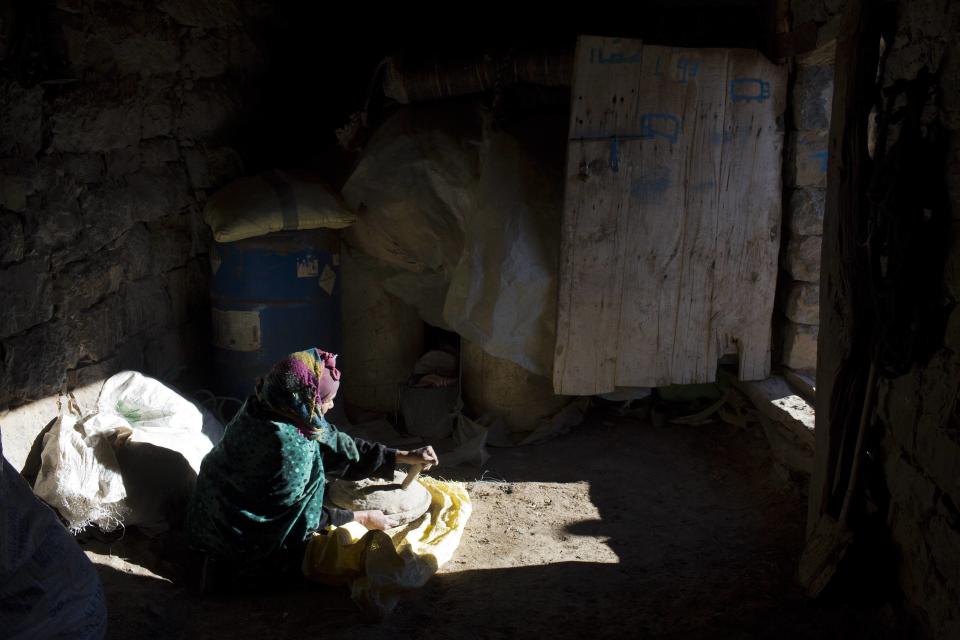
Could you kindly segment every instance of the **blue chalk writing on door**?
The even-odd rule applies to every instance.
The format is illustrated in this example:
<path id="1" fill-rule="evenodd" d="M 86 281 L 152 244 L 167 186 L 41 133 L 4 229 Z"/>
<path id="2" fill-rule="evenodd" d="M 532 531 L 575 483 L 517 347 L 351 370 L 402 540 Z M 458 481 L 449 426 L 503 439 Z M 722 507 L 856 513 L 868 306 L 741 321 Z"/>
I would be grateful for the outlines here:
<path id="1" fill-rule="evenodd" d="M 640 123 L 640 132 L 641 138 L 648 139 L 662 138 L 667 140 L 672 143 L 676 143 L 681 132 L 681 120 L 676 116 L 671 114 L 661 113 L 649 113 L 641 116 Z"/>
<path id="2" fill-rule="evenodd" d="M 680 84 L 685 84 L 691 79 L 697 76 L 699 69 L 699 61 L 690 59 L 686 57 L 680 57 L 677 61 L 673 80 Z M 663 77 L 662 56 L 657 56 L 653 73 L 654 76 Z"/>
<path id="3" fill-rule="evenodd" d="M 676 81 L 681 84 L 685 84 L 690 79 L 696 77 L 699 69 L 699 62 L 681 56 L 677 63 L 677 74 Z"/>
<path id="4" fill-rule="evenodd" d="M 603 48 L 591 48 L 590 57 L 591 64 L 639 64 L 641 61 L 641 54 L 638 52 L 631 55 L 617 51 L 606 53 Z"/>
<path id="5" fill-rule="evenodd" d="M 769 99 L 771 95 L 770 85 L 767 81 L 756 78 L 742 77 L 730 79 L 730 96 L 733 102 L 751 102 L 749 101 L 763 102 Z"/>
<path id="6" fill-rule="evenodd" d="M 668 191 L 672 185 L 672 181 L 670 169 L 665 166 L 655 166 L 643 172 L 640 177 L 632 181 L 630 187 L 630 192 L 631 198 L 642 204 L 649 204 L 655 202 L 660 199 L 660 196 Z"/>

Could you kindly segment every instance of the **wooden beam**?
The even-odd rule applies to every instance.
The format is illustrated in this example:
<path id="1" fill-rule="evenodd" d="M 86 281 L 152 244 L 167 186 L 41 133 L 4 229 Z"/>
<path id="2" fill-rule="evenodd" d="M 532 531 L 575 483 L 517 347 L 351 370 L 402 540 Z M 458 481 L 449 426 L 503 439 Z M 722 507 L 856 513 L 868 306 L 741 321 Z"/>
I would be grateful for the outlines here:
<path id="1" fill-rule="evenodd" d="M 867 0 L 851 0 L 838 38 L 823 239 L 816 406 L 816 459 L 810 485 L 807 528 L 808 540 L 801 562 L 799 576 L 812 595 L 816 595 L 831 579 L 852 538 L 847 517 L 857 491 L 856 462 L 862 454 L 864 424 L 871 380 L 872 338 L 867 261 L 864 251 L 864 222 L 869 216 L 866 194 L 873 164 L 868 151 L 868 118 L 875 99 L 880 37 L 880 16 L 877 4 Z"/>

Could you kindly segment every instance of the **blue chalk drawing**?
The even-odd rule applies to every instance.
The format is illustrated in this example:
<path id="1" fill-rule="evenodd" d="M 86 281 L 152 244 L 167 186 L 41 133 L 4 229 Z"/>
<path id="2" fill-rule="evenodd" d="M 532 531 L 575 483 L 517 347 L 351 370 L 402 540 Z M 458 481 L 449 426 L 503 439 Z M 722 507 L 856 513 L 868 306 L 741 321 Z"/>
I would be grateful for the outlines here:
<path id="1" fill-rule="evenodd" d="M 632 182 L 630 186 L 630 192 L 631 198 L 635 199 L 642 204 L 646 204 L 654 202 L 664 193 L 668 191 L 672 184 L 672 180 L 669 167 L 664 166 L 655 166 Z"/>
<path id="2" fill-rule="evenodd" d="M 689 80 L 697 76 L 699 69 L 699 61 L 690 59 L 686 57 L 680 57 L 677 61 L 674 78 L 674 81 L 680 84 L 685 84 Z M 662 60 L 661 56 L 657 56 L 653 75 L 659 77 L 663 76 Z"/>
<path id="3" fill-rule="evenodd" d="M 676 143 L 681 132 L 681 120 L 676 116 L 671 114 L 661 113 L 649 113 L 641 116 L 640 123 L 640 138 L 647 139 L 663 138 L 672 143 Z"/>
<path id="4" fill-rule="evenodd" d="M 825 151 L 821 151 L 809 154 L 809 158 L 819 161 L 819 169 L 822 173 L 826 173 L 828 169 L 828 151 L 823 150 Z"/>
<path id="5" fill-rule="evenodd" d="M 763 102 L 769 99 L 771 95 L 770 85 L 767 81 L 756 78 L 742 77 L 730 79 L 730 96 L 733 102 L 748 102 L 750 101 Z"/>
<path id="6" fill-rule="evenodd" d="M 641 53 L 637 53 L 630 55 L 621 52 L 615 51 L 605 54 L 604 48 L 591 48 L 590 55 L 590 64 L 639 64 L 641 61 Z"/>
<path id="7" fill-rule="evenodd" d="M 677 76 L 676 81 L 681 84 L 685 84 L 690 79 L 696 77 L 699 69 L 699 62 L 681 56 L 677 63 Z"/>
<path id="8" fill-rule="evenodd" d="M 731 142 L 735 139 L 735 135 L 733 131 L 727 130 L 715 131 L 711 133 L 710 140 L 711 144 L 718 145 Z"/>
<path id="9" fill-rule="evenodd" d="M 665 113 L 648 113 L 640 117 L 640 134 L 619 134 L 596 136 L 583 136 L 569 139 L 569 142 L 610 141 L 611 145 L 608 166 L 616 173 L 619 169 L 619 145 L 621 141 L 634 140 L 649 140 L 659 138 L 666 139 L 672 144 L 677 142 L 681 133 L 682 125 L 680 118 L 674 115 Z"/>

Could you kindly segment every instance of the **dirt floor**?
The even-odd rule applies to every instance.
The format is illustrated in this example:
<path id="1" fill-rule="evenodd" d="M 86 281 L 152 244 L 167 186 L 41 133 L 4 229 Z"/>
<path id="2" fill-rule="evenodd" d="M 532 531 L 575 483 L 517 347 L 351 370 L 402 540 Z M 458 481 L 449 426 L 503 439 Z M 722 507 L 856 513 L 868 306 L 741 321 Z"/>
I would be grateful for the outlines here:
<path id="1" fill-rule="evenodd" d="M 725 424 L 653 426 L 647 421 L 594 414 L 572 433 L 548 443 L 525 448 L 495 449 L 484 469 L 436 469 L 439 476 L 467 481 L 475 509 L 457 554 L 426 587 L 405 599 L 388 619 L 378 622 L 364 619 L 344 588 L 292 586 L 282 591 L 195 596 L 183 585 L 178 568 L 165 561 L 160 542 L 129 533 L 120 543 L 88 545 L 88 554 L 101 571 L 110 613 L 110 637 L 117 638 L 437 638 L 608 638 L 898 638 L 912 636 L 905 617 L 889 605 L 871 610 L 806 601 L 793 581 L 803 537 L 806 498 L 772 465 L 759 428 L 742 430 Z"/>

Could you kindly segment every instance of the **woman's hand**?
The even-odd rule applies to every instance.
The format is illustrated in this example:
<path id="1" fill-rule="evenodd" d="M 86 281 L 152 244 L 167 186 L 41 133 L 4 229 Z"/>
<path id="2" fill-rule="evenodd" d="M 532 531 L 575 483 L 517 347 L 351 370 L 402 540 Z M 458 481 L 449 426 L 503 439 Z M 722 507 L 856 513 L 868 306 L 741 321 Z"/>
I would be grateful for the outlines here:
<path id="1" fill-rule="evenodd" d="M 354 511 L 354 520 L 369 530 L 385 530 L 398 526 L 398 521 L 394 518 L 385 514 L 380 510 L 370 510 L 366 511 Z"/>
<path id="2" fill-rule="evenodd" d="M 423 464 L 423 470 L 429 470 L 432 466 L 439 465 L 439 460 L 431 445 L 424 447 L 408 451 L 398 451 L 396 459 L 398 463 L 409 464 Z"/>

